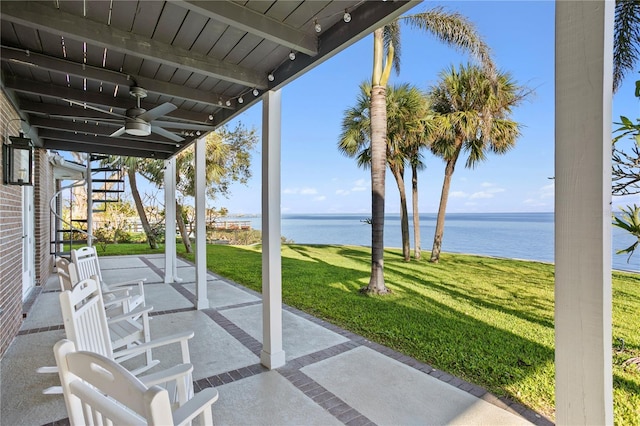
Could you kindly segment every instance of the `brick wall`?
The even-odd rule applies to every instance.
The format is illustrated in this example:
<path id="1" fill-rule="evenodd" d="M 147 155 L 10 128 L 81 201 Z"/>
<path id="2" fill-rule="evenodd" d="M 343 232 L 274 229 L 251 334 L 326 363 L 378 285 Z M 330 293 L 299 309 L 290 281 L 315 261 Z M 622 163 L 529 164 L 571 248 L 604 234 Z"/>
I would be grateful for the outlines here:
<path id="1" fill-rule="evenodd" d="M 7 185 L 0 179 L 0 342 L 0 359 L 5 352 L 20 328 L 23 319 L 22 282 L 22 187 Z M 50 253 L 50 218 L 49 201 L 53 195 L 55 186 L 53 168 L 46 150 L 37 148 L 34 152 L 34 223 L 35 275 L 36 285 L 44 285 L 53 271 L 53 257 Z M 19 134 L 21 124 L 15 111 L 4 93 L 0 91 L 0 127 L 3 142 L 6 135 L 14 136 Z M 2 164 L 0 160 L 0 177 L 2 172 Z"/>
<path id="2" fill-rule="evenodd" d="M 22 322 L 22 188 L 18 186 L 12 186 L 4 185 L 0 179 L 0 318 L 0 357 L 3 355 L 16 334 Z M 2 143 L 6 135 L 13 136 L 18 135 L 20 127 L 20 122 L 17 115 L 5 95 L 0 91 L 0 129 L 2 133 Z M 2 172 L 2 161 L 0 161 L 0 172 Z"/>

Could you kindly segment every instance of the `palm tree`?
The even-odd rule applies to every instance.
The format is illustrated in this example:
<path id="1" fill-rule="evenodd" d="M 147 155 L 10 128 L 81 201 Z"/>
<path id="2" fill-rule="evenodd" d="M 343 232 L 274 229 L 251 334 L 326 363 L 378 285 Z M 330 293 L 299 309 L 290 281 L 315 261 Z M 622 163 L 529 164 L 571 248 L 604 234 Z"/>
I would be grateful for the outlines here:
<path id="1" fill-rule="evenodd" d="M 465 167 L 472 168 L 485 159 L 488 152 L 503 154 L 513 147 L 520 134 L 520 125 L 509 118 L 512 108 L 520 104 L 527 94 L 524 89 L 516 84 L 508 73 L 498 73 L 495 78 L 488 77 L 485 71 L 476 66 L 461 66 L 459 71 L 452 67 L 447 71 L 441 73 L 441 80 L 430 92 L 437 136 L 432 145 L 432 152 L 445 160 L 445 172 L 437 219 L 432 252 L 430 261 L 435 263 L 439 261 L 443 235 L 446 208 L 450 186 L 456 163 L 462 151 L 468 152 Z"/>
<path id="2" fill-rule="evenodd" d="M 386 98 L 387 125 L 386 146 L 386 162 L 396 181 L 399 190 L 401 210 L 401 227 L 403 256 L 406 262 L 410 260 L 410 248 L 408 215 L 406 193 L 404 178 L 405 167 L 407 163 L 414 161 L 409 155 L 415 155 L 423 142 L 424 128 L 424 119 L 427 115 L 428 110 L 425 96 L 414 86 L 406 84 L 389 87 Z M 356 106 L 347 110 L 342 124 L 342 133 L 338 146 L 340 151 L 351 158 L 357 157 L 357 165 L 368 169 L 371 165 L 371 131 L 369 114 L 370 106 L 371 86 L 363 82 Z"/>
<path id="3" fill-rule="evenodd" d="M 151 249 L 157 249 L 158 245 L 156 235 L 149 222 L 147 216 L 137 185 L 136 174 L 138 172 L 143 168 L 143 164 L 146 160 L 134 157 L 129 157 L 111 156 L 103 163 L 110 165 L 121 165 L 126 171 L 132 194 L 138 215 L 140 219 L 143 230 L 147 238 L 147 241 Z"/>
<path id="4" fill-rule="evenodd" d="M 400 22 L 404 23 L 427 32 L 446 44 L 460 48 L 476 56 L 491 75 L 495 68 L 491 59 L 489 49 L 479 36 L 470 22 L 458 13 L 449 13 L 440 8 L 435 8 L 426 12 L 400 17 L 384 27 L 374 31 L 373 43 L 374 47 L 373 54 L 374 59 L 370 108 L 371 142 L 372 230 L 372 253 L 370 282 L 365 290 L 367 293 L 384 294 L 389 292 L 384 282 L 383 265 L 384 241 L 383 236 L 384 218 L 386 147 L 386 117 L 385 104 L 386 89 L 392 65 L 399 73 L 401 48 L 400 37 Z"/>
<path id="5" fill-rule="evenodd" d="M 616 0 L 614 30 L 614 48 L 613 57 L 614 61 L 613 84 L 613 92 L 615 93 L 620 86 L 626 73 L 633 70 L 635 65 L 640 58 L 640 1 L 634 0 Z"/>

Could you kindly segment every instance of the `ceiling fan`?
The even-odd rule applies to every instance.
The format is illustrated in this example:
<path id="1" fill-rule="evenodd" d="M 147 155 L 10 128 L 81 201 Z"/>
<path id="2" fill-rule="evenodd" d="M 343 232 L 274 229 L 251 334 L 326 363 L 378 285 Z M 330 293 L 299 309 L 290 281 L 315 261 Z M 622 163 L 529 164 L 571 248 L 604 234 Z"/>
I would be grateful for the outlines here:
<path id="1" fill-rule="evenodd" d="M 147 91 L 139 87 L 135 86 L 130 89 L 130 94 L 137 99 L 137 106 L 126 110 L 125 125 L 109 136 L 116 137 L 126 134 L 137 136 L 148 136 L 152 132 L 160 135 L 177 142 L 184 140 L 183 138 L 158 126 L 154 126 L 150 122 L 177 109 L 176 105 L 166 102 L 148 111 L 140 107 L 140 100 L 147 96 Z"/>
<path id="2" fill-rule="evenodd" d="M 177 109 L 172 103 L 166 102 L 148 111 L 140 107 L 141 99 L 147 96 L 147 91 L 141 87 L 135 86 L 130 88 L 130 95 L 136 98 L 136 106 L 126 110 L 124 115 L 113 112 L 68 99 L 65 99 L 65 101 L 111 115 L 126 119 L 125 120 L 124 126 L 108 136 L 113 137 L 118 137 L 126 134 L 134 136 L 149 136 L 152 132 L 176 142 L 182 142 L 184 138 L 161 127 L 153 124 L 154 120 Z"/>

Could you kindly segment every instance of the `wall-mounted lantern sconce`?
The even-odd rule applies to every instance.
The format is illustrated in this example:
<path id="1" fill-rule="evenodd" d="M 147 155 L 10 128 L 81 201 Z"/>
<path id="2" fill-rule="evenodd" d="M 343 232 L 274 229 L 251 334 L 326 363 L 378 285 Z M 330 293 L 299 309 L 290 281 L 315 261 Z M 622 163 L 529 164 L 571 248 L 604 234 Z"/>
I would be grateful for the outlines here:
<path id="1" fill-rule="evenodd" d="M 33 169 L 32 165 L 33 157 L 33 152 L 32 141 L 24 136 L 22 131 L 18 137 L 13 136 L 9 137 L 9 141 L 3 144 L 3 154 L 2 158 L 3 162 L 3 171 L 4 183 L 8 185 L 33 185 Z"/>

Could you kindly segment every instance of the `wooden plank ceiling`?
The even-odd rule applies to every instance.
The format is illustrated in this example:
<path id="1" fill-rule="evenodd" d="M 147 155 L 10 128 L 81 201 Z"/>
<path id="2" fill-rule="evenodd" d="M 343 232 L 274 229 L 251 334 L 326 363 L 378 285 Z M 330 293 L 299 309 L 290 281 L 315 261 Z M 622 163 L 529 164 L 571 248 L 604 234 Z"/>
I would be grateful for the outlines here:
<path id="1" fill-rule="evenodd" d="M 166 159 L 191 143 L 199 136 L 215 129 L 258 101 L 265 91 L 279 88 L 418 3 L 414 1 L 309 0 L 303 1 L 208 1 L 57 0 L 53 1 L 0 1 L 1 57 L 1 85 L 25 122 L 23 126 L 37 146 L 57 150 L 98 153 Z M 345 22 L 345 12 L 351 16 L 350 22 Z M 138 99 L 142 110 L 136 110 Z"/>

